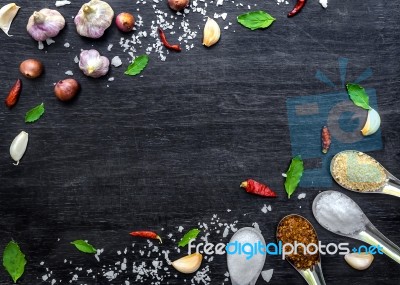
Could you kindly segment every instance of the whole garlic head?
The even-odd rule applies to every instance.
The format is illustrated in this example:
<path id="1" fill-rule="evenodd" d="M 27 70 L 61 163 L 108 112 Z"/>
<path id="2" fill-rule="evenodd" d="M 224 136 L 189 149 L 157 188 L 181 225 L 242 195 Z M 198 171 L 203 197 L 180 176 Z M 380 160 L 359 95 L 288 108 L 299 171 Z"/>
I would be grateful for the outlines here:
<path id="1" fill-rule="evenodd" d="M 99 0 L 92 0 L 89 2 L 84 4 L 79 11 L 74 20 L 78 34 L 85 37 L 94 38 L 100 38 L 104 33 L 107 28 L 111 25 L 114 14 L 114 12 L 110 5 L 107 2 Z"/>
<path id="2" fill-rule="evenodd" d="M 65 24 L 65 20 L 63 16 L 59 12 L 55 10 L 45 8 L 39 11 L 35 11 L 30 17 L 28 21 L 27 28 L 28 33 L 37 41 L 44 41 L 47 39 L 57 36 L 62 29 L 64 28 Z"/>
<path id="3" fill-rule="evenodd" d="M 85 75 L 90 77 L 97 78 L 106 75 L 108 72 L 110 63 L 108 58 L 104 56 L 101 56 L 97 50 L 92 49 L 90 50 L 83 50 L 80 55 L 79 66 L 79 67 L 83 72 Z"/>

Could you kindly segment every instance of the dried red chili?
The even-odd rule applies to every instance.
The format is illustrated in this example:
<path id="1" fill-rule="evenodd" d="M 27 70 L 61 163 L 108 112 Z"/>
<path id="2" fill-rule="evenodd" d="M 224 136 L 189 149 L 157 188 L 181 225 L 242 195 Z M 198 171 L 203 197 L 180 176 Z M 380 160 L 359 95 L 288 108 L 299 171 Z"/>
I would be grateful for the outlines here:
<path id="1" fill-rule="evenodd" d="M 297 2 L 295 6 L 294 7 L 291 12 L 288 13 L 288 17 L 292 17 L 299 13 L 301 9 L 305 6 L 306 2 L 306 0 L 297 0 Z"/>
<path id="2" fill-rule="evenodd" d="M 322 151 L 325 155 L 327 153 L 330 147 L 331 143 L 331 137 L 330 132 L 328 128 L 329 127 L 324 126 L 322 129 L 321 134 L 322 147 Z"/>
<path id="3" fill-rule="evenodd" d="M 244 188 L 246 191 L 246 192 L 262 196 L 267 197 L 277 197 L 277 194 L 267 186 L 254 180 L 250 179 L 248 179 L 248 180 L 241 183 L 240 187 Z"/>
<path id="4" fill-rule="evenodd" d="M 176 44 L 175 45 L 171 45 L 167 40 L 164 31 L 160 28 L 158 28 L 160 39 L 163 44 L 167 49 L 174 50 L 180 52 L 181 50 L 181 49 L 180 45 Z"/>
<path id="5" fill-rule="evenodd" d="M 11 109 L 17 102 L 22 88 L 22 83 L 20 79 L 17 79 L 17 80 L 14 85 L 9 92 L 9 93 L 5 101 L 6 106 Z"/>
<path id="6" fill-rule="evenodd" d="M 150 231 L 133 231 L 135 232 L 131 232 L 130 235 L 136 237 L 141 237 L 151 239 L 158 239 L 162 244 L 162 240 L 161 237 L 154 232 Z"/>

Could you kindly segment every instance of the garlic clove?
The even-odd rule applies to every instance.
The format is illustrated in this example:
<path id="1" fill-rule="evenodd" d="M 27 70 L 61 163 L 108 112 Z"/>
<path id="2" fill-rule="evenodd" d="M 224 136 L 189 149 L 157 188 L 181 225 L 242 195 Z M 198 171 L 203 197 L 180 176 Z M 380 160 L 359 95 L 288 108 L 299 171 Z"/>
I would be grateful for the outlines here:
<path id="1" fill-rule="evenodd" d="M 361 252 L 363 253 L 354 253 L 346 254 L 344 257 L 346 262 L 353 268 L 357 270 L 364 270 L 370 267 L 374 259 L 373 255 L 369 253 Z"/>
<path id="2" fill-rule="evenodd" d="M 214 20 L 210 18 L 208 18 L 204 28 L 203 35 L 203 45 L 209 47 L 213 45 L 219 41 L 220 37 L 220 32 L 221 34 L 220 28 L 217 22 Z"/>
<path id="3" fill-rule="evenodd" d="M 25 131 L 21 131 L 14 139 L 10 147 L 10 155 L 14 161 L 16 161 L 17 162 L 13 165 L 18 165 L 20 160 L 23 156 L 26 150 L 28 142 L 28 135 Z"/>
<path id="4" fill-rule="evenodd" d="M 16 15 L 20 7 L 18 6 L 14 3 L 9 3 L 1 8 L 0 11 L 0 27 L 8 36 L 12 36 L 8 33 L 12 22 Z"/>
<path id="5" fill-rule="evenodd" d="M 198 270 L 201 264 L 203 258 L 201 254 L 197 252 L 190 255 L 188 255 L 177 260 L 173 262 L 172 261 L 172 266 L 177 270 L 182 273 L 189 274 L 194 272 Z"/>
<path id="6" fill-rule="evenodd" d="M 367 120 L 362 130 L 361 131 L 364 136 L 366 136 L 374 134 L 379 128 L 381 123 L 381 119 L 379 113 L 375 110 L 371 108 L 368 112 Z"/>

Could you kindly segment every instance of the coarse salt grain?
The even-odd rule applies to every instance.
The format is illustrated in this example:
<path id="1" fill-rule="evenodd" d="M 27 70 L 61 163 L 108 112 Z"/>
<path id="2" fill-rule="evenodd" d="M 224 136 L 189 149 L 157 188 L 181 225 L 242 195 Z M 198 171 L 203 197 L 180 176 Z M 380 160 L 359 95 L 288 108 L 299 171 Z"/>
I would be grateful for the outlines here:
<path id="1" fill-rule="evenodd" d="M 327 8 L 328 2 L 328 0 L 319 0 L 319 2 L 322 6 L 323 8 Z"/>
<path id="2" fill-rule="evenodd" d="M 73 76 L 73 72 L 70 70 L 69 70 L 65 72 L 66 75 Z"/>
<path id="3" fill-rule="evenodd" d="M 273 275 L 273 271 L 274 271 L 273 269 L 269 269 L 269 270 L 262 271 L 261 274 L 263 279 L 267 282 L 269 282 L 271 279 Z"/>
<path id="4" fill-rule="evenodd" d="M 71 2 L 69 1 L 56 1 L 55 4 L 56 7 L 59 7 L 71 4 Z"/>
<path id="5" fill-rule="evenodd" d="M 122 61 L 119 56 L 114 56 L 111 61 L 111 65 L 115 66 L 113 67 L 118 67 L 122 65 Z"/>
<path id="6" fill-rule="evenodd" d="M 306 197 L 306 193 L 300 193 L 298 196 L 299 201 L 300 199 L 304 199 Z"/>

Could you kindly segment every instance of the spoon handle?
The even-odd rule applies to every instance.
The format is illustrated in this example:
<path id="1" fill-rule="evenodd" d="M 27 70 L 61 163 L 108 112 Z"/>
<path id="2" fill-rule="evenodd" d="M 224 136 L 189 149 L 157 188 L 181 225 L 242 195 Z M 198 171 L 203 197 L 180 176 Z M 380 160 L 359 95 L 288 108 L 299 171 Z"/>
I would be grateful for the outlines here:
<path id="1" fill-rule="evenodd" d="M 310 285 L 326 285 L 322 271 L 321 265 L 322 264 L 318 263 L 311 269 L 303 270 L 299 271 L 300 273 L 307 282 Z"/>
<path id="2" fill-rule="evenodd" d="M 371 224 L 368 224 L 366 230 L 359 233 L 360 239 L 365 242 L 371 245 L 376 246 L 380 246 L 380 250 L 395 261 L 400 264 L 400 248 L 392 242 L 380 232 Z"/>
<path id="3" fill-rule="evenodd" d="M 382 191 L 382 193 L 388 194 L 393 196 L 400 197 L 400 180 L 397 179 L 397 178 L 390 174 L 389 176 L 389 180 L 383 188 Z"/>

